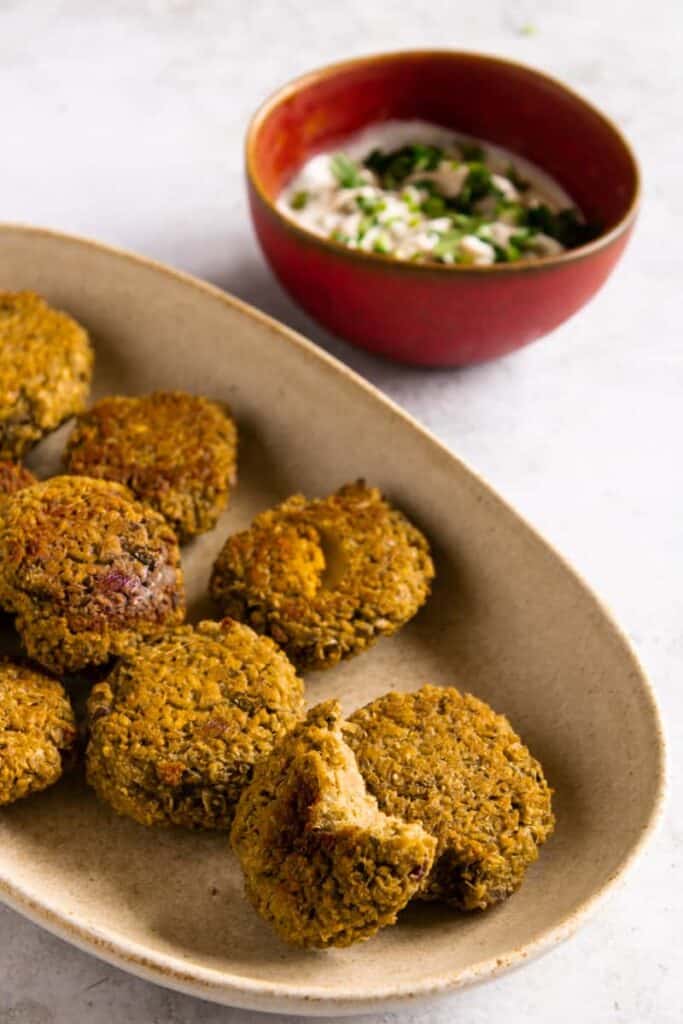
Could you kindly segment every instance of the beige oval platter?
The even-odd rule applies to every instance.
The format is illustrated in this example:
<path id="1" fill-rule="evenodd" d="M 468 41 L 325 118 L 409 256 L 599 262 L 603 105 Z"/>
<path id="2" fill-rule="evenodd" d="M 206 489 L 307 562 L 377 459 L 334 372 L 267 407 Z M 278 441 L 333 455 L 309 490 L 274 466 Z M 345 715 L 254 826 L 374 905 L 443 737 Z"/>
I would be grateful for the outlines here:
<path id="1" fill-rule="evenodd" d="M 215 1001 L 255 1009 L 317 1015 L 383 1010 L 493 976 L 567 937 L 640 854 L 659 814 L 664 780 L 664 745 L 653 694 L 626 640 L 584 583 L 542 539 L 478 477 L 418 425 L 365 382 L 296 334 L 218 289 L 143 259 L 79 239 L 31 228 L 0 226 L 0 289 L 33 288 L 86 324 L 97 346 L 96 395 L 179 387 L 229 401 L 242 433 L 240 480 L 233 504 L 216 529 L 184 550 L 192 618 L 213 613 L 204 596 L 211 561 L 228 532 L 247 525 L 254 513 L 296 490 L 318 496 L 359 475 L 378 485 L 426 531 L 434 546 L 438 577 L 429 604 L 402 633 L 338 668 L 306 677 L 309 702 L 336 695 L 348 711 L 389 688 L 410 689 L 428 681 L 465 687 L 506 713 L 543 764 L 556 793 L 557 830 L 517 896 L 493 911 L 463 917 L 434 906 L 410 907 L 396 926 L 349 950 L 309 953 L 286 949 L 245 903 L 238 871 L 224 835 L 145 830 L 100 806 L 78 773 L 42 795 L 21 802 L 0 813 L 0 895 L 7 904 L 72 943 L 141 977 Z M 43 474 L 55 470 L 67 428 L 62 428 L 35 451 L 30 463 Z"/>

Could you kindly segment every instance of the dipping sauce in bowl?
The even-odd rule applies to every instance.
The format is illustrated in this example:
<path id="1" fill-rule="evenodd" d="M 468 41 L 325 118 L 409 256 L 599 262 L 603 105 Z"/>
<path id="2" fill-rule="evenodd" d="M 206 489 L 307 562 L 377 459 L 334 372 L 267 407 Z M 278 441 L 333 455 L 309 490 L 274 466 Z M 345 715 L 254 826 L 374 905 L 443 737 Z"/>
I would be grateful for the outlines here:
<path id="1" fill-rule="evenodd" d="M 367 128 L 340 144 L 335 150 L 312 157 L 278 197 L 278 209 L 310 231 L 353 249 L 389 255 L 402 260 L 473 266 L 533 259 L 561 253 L 591 239 L 598 231 L 587 223 L 560 184 L 528 161 L 488 142 L 458 135 L 439 126 L 419 121 L 385 121 Z"/>
<path id="2" fill-rule="evenodd" d="M 452 51 L 416 51 L 364 57 L 316 70 L 283 87 L 256 112 L 246 136 L 246 159 L 251 215 L 263 251 L 283 286 L 316 320 L 347 340 L 387 357 L 422 365 L 462 365 L 494 358 L 541 338 L 579 310 L 600 289 L 621 256 L 636 219 L 640 191 L 638 165 L 626 140 L 606 117 L 563 84 L 535 70 L 496 57 Z M 401 251 L 400 228 L 389 233 L 377 205 L 401 202 L 393 167 L 407 168 L 403 146 L 427 148 L 408 154 L 408 177 L 418 170 L 420 177 L 407 184 L 419 223 L 405 227 L 405 248 Z M 511 184 L 522 197 L 516 175 L 529 182 L 532 202 L 519 202 L 526 224 L 505 224 L 509 211 L 476 207 L 480 200 L 497 203 Z M 450 196 L 452 178 L 439 175 L 441 160 L 428 148 L 453 148 L 455 160 L 477 173 Z M 331 154 L 337 155 L 334 195 L 305 195 L 314 189 L 299 177 L 315 168 L 327 174 Z M 461 145 L 484 140 L 484 159 L 473 160 Z M 435 220 L 443 225 L 407 238 L 408 232 Z M 432 137 L 434 126 L 445 133 L 442 147 Z M 506 241 L 498 225 L 519 229 Z M 398 123 L 410 134 L 390 138 Z M 415 135 L 417 121 L 429 134 Z M 374 179 L 354 181 L 367 170 Z M 373 149 L 381 152 L 364 168 Z"/>

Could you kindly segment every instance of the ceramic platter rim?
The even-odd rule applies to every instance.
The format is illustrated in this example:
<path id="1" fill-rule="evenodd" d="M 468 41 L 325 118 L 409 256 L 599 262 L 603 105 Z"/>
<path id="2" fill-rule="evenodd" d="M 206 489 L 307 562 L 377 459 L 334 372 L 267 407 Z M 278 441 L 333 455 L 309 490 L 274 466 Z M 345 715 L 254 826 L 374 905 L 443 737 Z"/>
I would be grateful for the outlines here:
<path id="1" fill-rule="evenodd" d="M 329 990 L 233 975 L 196 964 L 189 967 L 182 959 L 150 950 L 135 939 L 119 937 L 113 939 L 106 931 L 58 912 L 33 892 L 28 891 L 0 867 L 0 900 L 35 923 L 81 949 L 131 973 L 161 985 L 222 1004 L 270 1012 L 297 1013 L 307 1015 L 346 1015 L 397 1008 L 486 979 L 526 961 L 568 937 L 603 901 L 639 859 L 660 820 L 665 798 L 666 755 L 664 737 L 654 692 L 626 636 L 573 567 L 475 473 L 407 413 L 353 371 L 292 330 L 240 300 L 192 276 L 124 250 L 65 233 L 23 225 L 0 223 L 0 257 L 3 240 L 15 236 L 34 239 L 39 246 L 41 239 L 92 250 L 175 281 L 194 291 L 199 302 L 202 296 L 222 302 L 270 332 L 274 343 L 298 349 L 301 357 L 331 369 L 362 390 L 426 439 L 430 444 L 487 489 L 498 502 L 556 558 L 601 611 L 616 641 L 628 652 L 639 675 L 639 683 L 653 721 L 656 789 L 643 827 L 614 872 L 568 915 L 544 930 L 535 939 L 515 948 L 503 957 L 485 958 L 452 975 L 427 976 L 422 983 L 393 981 L 370 992 L 348 990 L 342 995 L 331 995 Z"/>

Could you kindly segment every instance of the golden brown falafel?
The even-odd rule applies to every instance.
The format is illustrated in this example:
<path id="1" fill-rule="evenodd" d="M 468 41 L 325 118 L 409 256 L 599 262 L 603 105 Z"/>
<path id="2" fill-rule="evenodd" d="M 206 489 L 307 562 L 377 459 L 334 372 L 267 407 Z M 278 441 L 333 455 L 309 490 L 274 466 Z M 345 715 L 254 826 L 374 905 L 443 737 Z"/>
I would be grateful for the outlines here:
<path id="1" fill-rule="evenodd" d="M 19 490 L 38 482 L 33 473 L 21 464 L 8 460 L 0 460 L 0 502 L 5 498 Z"/>
<path id="2" fill-rule="evenodd" d="M 271 754 L 256 766 L 251 784 L 242 792 L 230 838 L 244 871 L 246 893 L 257 910 L 287 943 L 306 948 L 345 946 L 374 935 L 380 928 L 393 924 L 430 869 L 437 843 L 420 827 L 383 814 L 367 791 L 350 750 L 342 739 L 340 706 L 331 700 L 314 708 L 304 721 L 275 746 Z"/>
<path id="3" fill-rule="evenodd" d="M 217 402 L 178 391 L 158 391 L 142 397 L 110 397 L 102 399 L 80 417 L 67 443 L 64 462 L 71 473 L 116 481 L 128 486 L 137 498 L 150 504 L 162 514 L 183 540 L 213 528 L 226 505 L 236 473 L 237 431 L 227 409 Z"/>
<path id="4" fill-rule="evenodd" d="M 527 867 L 537 859 L 539 846 L 551 835 L 554 825 L 550 790 L 539 765 L 503 716 L 495 713 L 486 703 L 450 687 L 426 686 L 414 693 L 389 693 L 352 714 L 345 728 L 345 739 L 355 753 L 362 776 L 383 811 L 420 824 L 438 840 L 434 867 L 419 892 L 420 899 L 441 899 L 462 910 L 483 909 L 508 897 L 520 886 Z"/>
<path id="5" fill-rule="evenodd" d="M 141 645 L 135 653 L 120 662 L 108 680 L 94 686 L 89 702 L 90 739 L 87 752 L 87 777 L 99 796 L 119 812 L 145 825 L 181 825 L 193 828 L 229 828 L 240 792 L 252 776 L 253 766 L 303 714 L 303 684 L 286 657 L 272 641 L 231 620 L 179 627 L 155 640 Z"/>
<path id="6" fill-rule="evenodd" d="M 254 629 L 272 636 L 301 669 L 330 667 L 345 657 L 360 653 L 382 635 L 391 635 L 414 616 L 427 597 L 434 571 L 426 538 L 398 511 L 382 498 L 380 491 L 361 482 L 346 485 L 327 498 L 309 501 L 299 494 L 256 517 L 250 528 L 228 538 L 215 563 L 209 589 L 224 614 L 249 623 Z"/>
<path id="7" fill-rule="evenodd" d="M 63 420 L 84 408 L 89 389 L 94 355 L 86 331 L 69 316 L 49 307 L 42 298 L 30 291 L 0 293 L 0 459 L 18 459 L 46 433 L 56 428 Z"/>
<path id="8" fill-rule="evenodd" d="M 16 615 L 15 624 L 29 656 L 57 674 L 105 662 L 112 656 L 129 652 L 141 638 L 158 634 L 184 618 L 184 588 L 177 541 L 170 527 L 156 511 L 132 499 L 128 491 L 119 484 L 87 478 L 58 476 L 19 491 L 4 501 L 0 521 L 0 605 Z"/>
<path id="9" fill-rule="evenodd" d="M 51 786 L 61 777 L 64 768 L 74 757 L 77 738 L 76 722 L 71 705 L 61 684 L 56 680 L 21 663 L 0 659 L 0 805 L 5 805 Z"/>

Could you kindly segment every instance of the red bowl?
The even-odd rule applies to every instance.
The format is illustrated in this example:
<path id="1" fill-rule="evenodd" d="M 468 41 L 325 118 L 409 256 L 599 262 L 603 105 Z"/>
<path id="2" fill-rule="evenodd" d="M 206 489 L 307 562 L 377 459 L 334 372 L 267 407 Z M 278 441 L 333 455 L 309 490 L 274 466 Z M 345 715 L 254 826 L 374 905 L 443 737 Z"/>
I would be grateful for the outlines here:
<path id="1" fill-rule="evenodd" d="M 614 124 L 562 84 L 530 68 L 493 57 L 461 52 L 434 51 L 394 53 L 357 59 L 312 72 L 285 86 L 259 109 L 249 127 L 245 148 L 251 214 L 262 249 L 283 286 L 314 318 L 340 336 L 381 355 L 422 365 L 462 365 L 494 358 L 536 340 L 562 323 L 598 291 L 620 257 L 633 228 L 639 199 L 639 173 L 634 154 Z M 533 262 L 471 267 L 401 262 L 390 257 L 352 250 L 302 229 L 279 212 L 274 204 L 281 190 L 309 157 L 336 144 L 370 124 L 389 119 L 423 119 L 500 145 L 532 161 L 558 180 L 590 222 L 601 225 L 601 234 L 590 244 Z"/>

